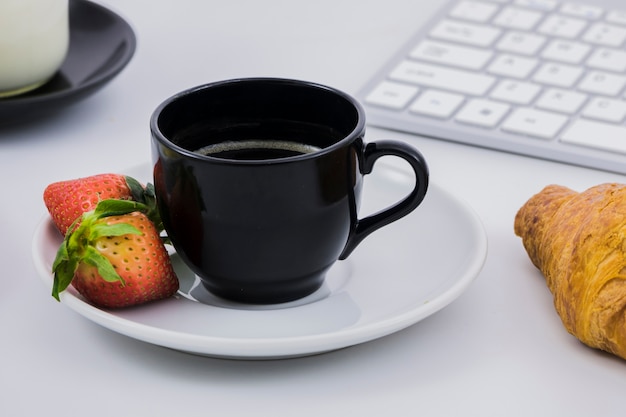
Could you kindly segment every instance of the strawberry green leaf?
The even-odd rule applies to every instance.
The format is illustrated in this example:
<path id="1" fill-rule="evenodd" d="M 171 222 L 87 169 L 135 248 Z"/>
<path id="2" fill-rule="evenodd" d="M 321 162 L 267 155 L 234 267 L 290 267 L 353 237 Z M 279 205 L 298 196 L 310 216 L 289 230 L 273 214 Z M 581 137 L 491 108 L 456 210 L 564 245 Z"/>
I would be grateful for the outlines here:
<path id="1" fill-rule="evenodd" d="M 55 271 L 53 282 L 52 291 L 52 296 L 59 301 L 61 300 L 59 294 L 65 290 L 72 282 L 77 265 L 77 263 L 70 260 L 67 262 L 65 262 L 59 265 Z"/>
<path id="2" fill-rule="evenodd" d="M 143 212 L 148 211 L 148 207 L 145 204 L 129 200 L 107 199 L 99 202 L 94 211 L 94 213 L 98 218 L 121 215 L 131 213 L 136 211 Z"/>
<path id="3" fill-rule="evenodd" d="M 156 197 L 154 185 L 150 183 L 148 183 L 144 191 L 144 199 L 143 203 L 147 205 L 150 209 L 150 212 L 154 212 L 158 217 L 158 210 L 156 206 Z"/>
<path id="4" fill-rule="evenodd" d="M 126 223 L 108 224 L 101 223 L 97 223 L 92 225 L 89 230 L 89 241 L 92 241 L 101 237 L 105 237 L 122 236 L 128 234 L 141 235 L 142 233 L 135 227 L 131 225 Z"/>
<path id="5" fill-rule="evenodd" d="M 63 262 L 67 262 L 69 258 L 66 242 L 66 240 L 64 240 L 57 251 L 56 256 L 53 262 L 52 269 L 54 271 L 56 270 L 59 265 Z"/>
<path id="6" fill-rule="evenodd" d="M 125 285 L 124 279 L 115 271 L 115 269 L 109 260 L 96 249 L 92 246 L 88 246 L 85 251 L 85 254 L 82 260 L 83 262 L 96 267 L 100 276 L 106 281 L 111 282 L 116 282 L 118 281 Z"/>
<path id="7" fill-rule="evenodd" d="M 145 203 L 144 192 L 144 187 L 134 178 L 129 176 L 125 176 L 126 183 L 131 193 L 133 200 L 141 203 Z"/>
<path id="8" fill-rule="evenodd" d="M 155 188 L 153 184 L 149 183 L 148 183 L 145 188 L 144 193 L 145 196 L 154 199 L 156 195 L 155 192 Z"/>
<path id="9" fill-rule="evenodd" d="M 148 208 L 148 211 L 145 213 L 149 219 L 153 222 L 159 232 L 164 231 L 163 223 L 157 206 L 155 189 L 153 184 L 148 183 L 144 191 L 144 202 Z"/>
<path id="10" fill-rule="evenodd" d="M 60 302 L 59 294 L 68 287 L 73 279 L 74 274 L 77 267 L 77 258 L 69 256 L 65 242 L 63 242 L 58 251 L 55 259 L 53 265 L 54 278 L 52 288 L 52 296 Z"/>

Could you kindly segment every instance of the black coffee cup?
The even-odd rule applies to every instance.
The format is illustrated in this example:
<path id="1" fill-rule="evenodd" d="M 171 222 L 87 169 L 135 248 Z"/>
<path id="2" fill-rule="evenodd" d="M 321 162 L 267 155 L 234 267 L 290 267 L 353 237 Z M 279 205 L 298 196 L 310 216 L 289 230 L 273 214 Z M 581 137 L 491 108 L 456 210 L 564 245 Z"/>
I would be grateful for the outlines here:
<path id="1" fill-rule="evenodd" d="M 350 96 L 332 88 L 304 81 L 266 78 L 254 78 L 216 82 L 187 90 L 166 100 L 156 109 L 151 118 L 155 186 L 158 206 L 168 235 L 181 258 L 200 278 L 204 286 L 216 296 L 245 303 L 266 304 L 288 302 L 311 294 L 322 285 L 326 272 L 336 261 L 347 258 L 359 243 L 372 232 L 410 213 L 421 203 L 427 191 L 429 174 L 426 162 L 418 150 L 402 142 L 384 141 L 364 144 L 365 116 L 362 107 Z M 403 199 L 385 210 L 364 218 L 357 217 L 364 176 L 371 172 L 377 159 L 385 155 L 393 155 L 406 160 L 413 169 L 416 179 L 414 189 Z"/>

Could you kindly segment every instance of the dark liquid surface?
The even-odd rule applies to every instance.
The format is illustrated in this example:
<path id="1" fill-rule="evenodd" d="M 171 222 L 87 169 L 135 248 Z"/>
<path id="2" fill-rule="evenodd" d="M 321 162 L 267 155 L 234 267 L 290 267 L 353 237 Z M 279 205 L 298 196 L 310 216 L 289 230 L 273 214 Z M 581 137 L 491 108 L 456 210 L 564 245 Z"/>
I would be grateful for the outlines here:
<path id="1" fill-rule="evenodd" d="M 282 120 L 276 121 L 271 121 L 254 122 L 228 121 L 220 123 L 210 122 L 194 124 L 181 131 L 171 139 L 180 146 L 193 152 L 219 158 L 241 160 L 254 160 L 277 159 L 311 153 L 328 147 L 345 138 L 345 133 L 336 130 L 331 127 L 307 123 L 286 121 Z"/>
<path id="2" fill-rule="evenodd" d="M 249 140 L 245 141 L 228 141 L 206 146 L 194 151 L 200 154 L 224 159 L 247 160 L 257 160 L 276 159 L 296 156 L 311 153 L 320 150 L 320 148 L 312 145 L 289 141 L 263 140 Z"/>

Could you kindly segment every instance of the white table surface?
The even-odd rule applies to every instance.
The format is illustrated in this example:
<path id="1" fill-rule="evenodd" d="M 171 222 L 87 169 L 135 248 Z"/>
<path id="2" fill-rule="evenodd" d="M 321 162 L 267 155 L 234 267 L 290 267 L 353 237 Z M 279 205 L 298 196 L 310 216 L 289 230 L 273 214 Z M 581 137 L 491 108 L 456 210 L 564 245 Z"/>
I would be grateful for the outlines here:
<path id="1" fill-rule="evenodd" d="M 0 161 L 1 183 L 0 226 L 2 231 L 0 309 L 0 416 L 84 415 L 169 416 L 221 415 L 324 416 L 430 415 L 434 416 L 623 416 L 626 362 L 583 346 L 565 331 L 552 306 L 552 300 L 540 274 L 533 268 L 512 228 L 515 212 L 529 197 L 551 182 L 581 190 L 599 183 L 626 180 L 619 175 L 369 128 L 367 139 L 406 139 L 420 149 L 429 161 L 432 181 L 464 200 L 481 216 L 489 238 L 489 253 L 484 268 L 469 290 L 445 309 L 407 329 L 375 341 L 323 355 L 282 361 L 235 361 L 194 356 L 143 343 L 102 328 L 53 300 L 35 273 L 31 253 L 32 234 L 45 212 L 41 193 L 49 182 L 104 172 L 120 172 L 150 160 L 149 116 L 158 103 L 179 90 L 215 80 L 248 76 L 274 76 L 313 80 L 355 94 L 377 68 L 436 8 L 439 2 L 422 0 L 212 1 L 180 0 L 174 1 L 102 0 L 103 4 L 125 17 L 135 29 L 139 46 L 129 66 L 102 91 L 52 117 L 13 127 L 0 127 Z"/>

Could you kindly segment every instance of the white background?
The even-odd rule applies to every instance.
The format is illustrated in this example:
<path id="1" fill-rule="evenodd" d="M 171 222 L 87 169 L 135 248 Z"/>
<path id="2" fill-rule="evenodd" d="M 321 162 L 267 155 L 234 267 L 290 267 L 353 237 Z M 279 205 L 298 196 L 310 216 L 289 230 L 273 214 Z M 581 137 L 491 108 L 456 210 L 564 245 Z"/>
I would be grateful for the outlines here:
<path id="1" fill-rule="evenodd" d="M 134 340 L 97 326 L 52 299 L 37 276 L 31 258 L 31 241 L 36 226 L 46 213 L 40 196 L 49 182 L 105 172 L 121 172 L 150 160 L 149 116 L 159 102 L 180 90 L 210 81 L 247 76 L 275 76 L 317 81 L 354 94 L 436 8 L 438 1 L 394 0 L 377 1 L 335 0 L 300 1 L 186 0 L 151 2 L 135 0 L 108 0 L 101 2 L 129 20 L 138 38 L 137 52 L 128 67 L 102 91 L 54 117 L 12 127 L 0 127 L 0 166 L 1 178 L 0 228 L 3 240 L 0 255 L 0 416 L 84 415 L 168 416 L 223 415 L 322 416 L 406 416 L 623 416 L 626 362 L 585 347 L 564 330 L 541 275 L 533 268 L 512 228 L 516 210 L 532 195 L 551 182 L 581 190 L 602 182 L 625 182 L 623 176 L 369 128 L 367 139 L 403 139 L 417 146 L 429 161 L 432 181 L 467 202 L 481 216 L 489 237 L 489 254 L 482 272 L 466 293 L 439 313 L 399 333 L 365 344 L 318 356 L 291 360 L 256 362 L 213 359 L 176 352 Z"/>

